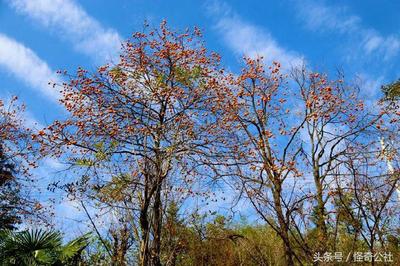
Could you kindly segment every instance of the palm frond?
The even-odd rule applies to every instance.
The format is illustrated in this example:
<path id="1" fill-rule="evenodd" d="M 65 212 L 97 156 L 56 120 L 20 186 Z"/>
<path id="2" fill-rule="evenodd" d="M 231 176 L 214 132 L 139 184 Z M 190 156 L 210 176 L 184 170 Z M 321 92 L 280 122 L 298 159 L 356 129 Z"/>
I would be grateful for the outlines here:
<path id="1" fill-rule="evenodd" d="M 49 231 L 39 229 L 37 230 L 27 231 L 23 231 L 16 234 L 15 239 L 16 243 L 18 243 L 19 249 L 22 250 L 32 252 L 37 250 L 50 249 L 54 249 L 62 246 L 62 237 L 59 232 Z"/>
<path id="2" fill-rule="evenodd" d="M 65 245 L 61 247 L 59 259 L 63 262 L 65 262 L 75 257 L 80 254 L 83 249 L 89 244 L 89 240 L 91 235 L 92 234 L 88 233 L 71 241 Z"/>

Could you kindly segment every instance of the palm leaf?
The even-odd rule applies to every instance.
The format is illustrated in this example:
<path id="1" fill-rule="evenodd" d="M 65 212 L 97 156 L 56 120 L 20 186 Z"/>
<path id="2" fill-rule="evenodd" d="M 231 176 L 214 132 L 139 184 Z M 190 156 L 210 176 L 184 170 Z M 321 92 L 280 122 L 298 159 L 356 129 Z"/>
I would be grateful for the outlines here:
<path id="1" fill-rule="evenodd" d="M 0 254 L 0 260 L 5 261 L 5 265 L 9 264 L 14 265 L 51 265 L 57 258 L 57 254 L 53 251 L 61 247 L 61 234 L 57 232 L 40 230 L 25 231 L 19 232 L 13 232 L 8 230 L 0 233 L 0 245 L 1 249 Z"/>
<path id="2" fill-rule="evenodd" d="M 88 233 L 71 241 L 65 245 L 61 247 L 60 252 L 59 258 L 62 262 L 66 262 L 71 259 L 72 259 L 78 255 L 80 255 L 81 251 L 89 244 L 90 233 Z"/>
<path id="3" fill-rule="evenodd" d="M 20 232 L 16 234 L 15 240 L 18 244 L 20 250 L 28 251 L 29 252 L 33 252 L 37 250 L 52 249 L 56 248 L 61 247 L 62 243 L 62 238 L 59 232 L 50 231 L 46 231 L 39 229 L 40 230 L 24 231 Z"/>
<path id="4" fill-rule="evenodd" d="M 70 262 L 78 257 L 82 251 L 89 243 L 90 234 L 86 234 L 71 241 L 63 246 L 62 243 L 62 235 L 58 232 L 41 230 L 36 230 L 17 232 L 6 230 L 0 231 L 0 261 L 2 266 L 11 265 L 27 265 L 31 266 L 50 265 L 70 265 Z"/>

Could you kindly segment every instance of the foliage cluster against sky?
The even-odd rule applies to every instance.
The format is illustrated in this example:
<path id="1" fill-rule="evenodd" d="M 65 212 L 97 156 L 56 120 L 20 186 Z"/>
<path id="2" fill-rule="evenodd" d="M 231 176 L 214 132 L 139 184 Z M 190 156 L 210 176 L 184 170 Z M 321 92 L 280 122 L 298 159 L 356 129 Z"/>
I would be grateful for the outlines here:
<path id="1" fill-rule="evenodd" d="M 330 191 L 331 186 L 342 186 L 340 178 L 333 178 L 332 169 L 357 175 L 364 170 L 366 176 L 375 178 L 387 170 L 388 155 L 370 156 L 382 148 L 377 137 L 396 128 L 397 118 L 382 121 L 383 114 L 376 103 L 381 96 L 380 86 L 398 78 L 400 45 L 399 20 L 396 13 L 400 4 L 357 1 L 303 1 L 291 0 L 267 2 L 219 1 L 122 1 L 117 5 L 109 1 L 98 1 L 95 6 L 89 1 L 59 0 L 5 0 L 0 2 L 0 97 L 2 106 L 15 102 L 14 94 L 27 106 L 22 120 L 41 144 L 41 153 L 54 155 L 34 163 L 33 178 L 39 177 L 30 195 L 44 201 L 54 198 L 53 192 L 59 184 L 67 183 L 78 176 L 83 178 L 76 186 L 92 185 L 84 199 L 95 199 L 106 205 L 108 192 L 116 202 L 122 202 L 127 177 L 147 180 L 146 174 L 156 172 L 161 181 L 151 184 L 165 196 L 183 181 L 190 185 L 197 176 L 213 177 L 204 168 L 192 175 L 189 169 L 194 162 L 203 163 L 220 177 L 234 165 L 241 167 L 233 176 L 244 182 L 242 192 L 247 195 L 246 208 L 255 207 L 242 213 L 252 219 L 267 223 L 281 236 L 287 256 L 301 261 L 291 249 L 296 249 L 296 244 L 288 243 L 299 237 L 287 228 L 291 219 L 299 223 L 297 229 L 302 231 L 302 208 L 311 210 L 315 217 L 303 222 L 315 224 L 317 240 L 328 242 L 326 212 L 337 207 L 333 199 L 347 200 L 347 191 Z M 79 193 L 74 186 L 62 187 L 72 193 L 66 198 L 55 196 L 56 226 L 62 229 L 82 226 L 77 221 L 95 211 L 79 203 L 74 196 Z M 193 36 L 176 37 L 162 22 L 158 40 L 153 33 L 130 35 L 148 28 L 144 24 L 157 27 L 164 18 L 170 28 L 182 31 L 195 28 Z M 79 166 L 96 167 L 87 180 L 84 172 L 63 175 L 57 172 L 67 166 L 60 164 L 63 160 Z M 380 188 L 371 188 L 380 183 L 361 181 L 363 190 L 385 195 L 387 186 L 395 191 L 396 185 L 385 173 L 387 179 Z M 232 200 L 235 187 L 226 186 L 223 182 L 205 193 Z M 316 187 L 307 192 L 297 179 L 305 173 L 316 178 Z M 112 186 L 90 184 L 90 177 L 110 177 L 108 170 L 124 174 L 112 175 Z M 326 251 L 326 246 L 313 243 L 298 253 L 310 260 L 310 250 Z M 201 48 L 202 43 L 191 43 L 200 35 L 195 26 L 199 27 L 204 35 L 204 46 L 222 56 L 206 53 Z M 342 205 L 358 207 L 375 198 L 363 195 L 361 200 Z M 207 212 L 230 206 L 207 202 Z M 146 205 L 146 192 L 130 208 Z M 170 52 L 179 67 L 167 69 Z M 168 94 L 165 109 L 152 116 L 152 112 L 164 104 L 162 100 Z M 248 178 L 248 174 L 258 171 L 262 180 Z M 181 210 L 190 209 L 195 203 L 189 199 Z M 145 119 L 136 120 L 141 110 L 150 115 Z M 270 209 L 275 215 L 277 225 L 269 221 Z M 307 197 L 310 193 L 316 202 L 315 210 Z M 150 156 L 159 168 L 148 165 Z M 284 193 L 292 188 L 299 189 L 288 196 Z M 152 206 L 158 201 L 150 197 L 147 203 Z M 354 151 L 359 151 L 365 158 L 356 157 Z M 149 248 L 148 255 L 161 246 Z M 131 168 L 136 163 L 143 171 Z M 376 108 L 374 112 L 364 113 L 369 108 Z M 388 107 L 390 115 L 399 115 Z M 159 115 L 167 118 L 159 124 Z M 165 187 L 156 187 L 165 180 Z M 397 134 L 384 136 L 395 139 Z M 365 166 L 373 165 L 374 172 Z M 32 207 L 42 210 L 41 204 Z M 103 198 L 96 198 L 100 190 Z M 209 167 L 215 163 L 221 168 Z M 237 211 L 244 205 L 235 205 Z M 152 82 L 158 87 L 153 91 Z M 181 47 L 181 41 L 189 46 Z M 387 200 L 394 198 L 391 192 Z"/>

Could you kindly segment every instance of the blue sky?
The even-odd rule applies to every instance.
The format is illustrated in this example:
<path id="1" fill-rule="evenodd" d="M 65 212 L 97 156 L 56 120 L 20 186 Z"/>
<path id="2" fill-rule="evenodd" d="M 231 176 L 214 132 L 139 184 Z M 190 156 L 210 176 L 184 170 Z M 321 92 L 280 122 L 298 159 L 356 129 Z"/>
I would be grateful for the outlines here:
<path id="1" fill-rule="evenodd" d="M 267 1 L 236 1 L 121 0 L 115 1 L 95 0 L 0 0 L 0 98 L 6 98 L 16 94 L 27 106 L 27 119 L 29 124 L 46 125 L 54 119 L 63 115 L 62 109 L 57 103 L 57 94 L 46 84 L 49 80 L 62 81 L 54 72 L 59 69 L 73 70 L 80 66 L 91 69 L 106 62 L 118 52 L 120 42 L 130 37 L 131 33 L 142 30 L 144 19 L 156 27 L 165 18 L 171 27 L 179 30 L 187 27 L 198 26 L 203 30 L 205 40 L 208 48 L 222 54 L 224 67 L 236 72 L 240 71 L 242 55 L 263 55 L 267 63 L 273 60 L 280 61 L 286 69 L 304 62 L 314 69 L 330 72 L 334 72 L 337 68 L 343 69 L 349 79 L 359 78 L 363 85 L 362 89 L 366 97 L 373 99 L 379 96 L 379 85 L 400 78 L 400 17 L 398 13 L 400 2 L 387 0 L 377 1 L 370 0 L 334 1 L 285 0 Z M 47 162 L 47 166 L 55 169 L 60 166 L 56 162 Z"/>
<path id="2" fill-rule="evenodd" d="M 341 67 L 352 80 L 356 75 L 361 78 L 369 95 L 380 93 L 376 89 L 381 83 L 400 78 L 399 56 L 400 50 L 400 19 L 396 13 L 400 8 L 400 2 L 394 1 L 300 1 L 293 0 L 275 1 L 169 1 L 120 0 L 116 1 L 94 0 L 0 0 L 0 97 L 6 97 L 11 94 L 18 94 L 27 105 L 30 116 L 45 125 L 62 112 L 55 101 L 56 95 L 47 85 L 47 81 L 60 79 L 53 73 L 58 69 L 75 70 L 79 65 L 91 69 L 105 62 L 118 52 L 119 42 L 128 38 L 132 32 L 141 30 L 144 19 L 156 27 L 165 18 L 173 28 L 180 29 L 197 25 L 203 30 L 207 46 L 223 55 L 223 64 L 234 71 L 239 71 L 241 54 L 263 55 L 267 61 L 276 60 L 280 61 L 287 67 L 299 64 L 302 60 L 316 70 L 331 71 Z"/>

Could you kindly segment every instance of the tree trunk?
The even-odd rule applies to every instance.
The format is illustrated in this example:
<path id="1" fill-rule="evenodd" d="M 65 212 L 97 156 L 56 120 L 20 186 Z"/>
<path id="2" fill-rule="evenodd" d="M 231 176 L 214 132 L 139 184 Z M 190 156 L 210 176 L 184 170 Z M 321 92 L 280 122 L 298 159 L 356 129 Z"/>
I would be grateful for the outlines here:
<path id="1" fill-rule="evenodd" d="M 294 254 L 290 243 L 289 234 L 289 228 L 288 221 L 285 220 L 285 216 L 284 216 L 281 204 L 281 186 L 282 185 L 278 184 L 273 191 L 274 207 L 277 215 L 279 226 L 279 234 L 281 237 L 283 242 L 283 246 L 285 253 L 285 257 L 286 265 L 291 266 L 295 265 L 294 264 L 294 259 L 293 261 Z"/>
<path id="2" fill-rule="evenodd" d="M 150 257 L 149 250 L 149 245 L 148 245 L 150 234 L 149 229 L 149 223 L 147 215 L 148 204 L 149 203 L 145 202 L 142 207 L 141 211 L 140 212 L 140 217 L 139 219 L 141 232 L 140 249 L 140 255 L 139 257 L 141 266 L 148 266 Z"/>
<path id="3" fill-rule="evenodd" d="M 120 230 L 112 230 L 111 233 L 114 243 L 112 256 L 111 261 L 111 265 L 116 266 L 125 266 L 126 262 L 125 258 L 129 247 L 129 237 L 130 239 L 129 230 L 125 223 L 123 228 L 118 229 Z"/>
<path id="4" fill-rule="evenodd" d="M 161 264 L 160 258 L 161 248 L 161 240 L 162 218 L 162 212 L 161 191 L 161 184 L 159 183 L 157 189 L 155 193 L 155 196 L 153 208 L 153 231 L 152 252 L 152 266 L 160 266 Z"/>
<path id="5" fill-rule="evenodd" d="M 317 202 L 316 210 L 315 214 L 316 218 L 316 222 L 318 241 L 318 252 L 323 253 L 327 251 L 328 239 L 327 228 L 325 220 L 326 220 L 326 216 L 325 218 L 326 213 L 325 204 L 323 198 L 323 187 L 319 173 L 319 169 L 315 169 L 314 172 L 314 180 L 316 187 L 317 192 L 316 196 Z"/>

